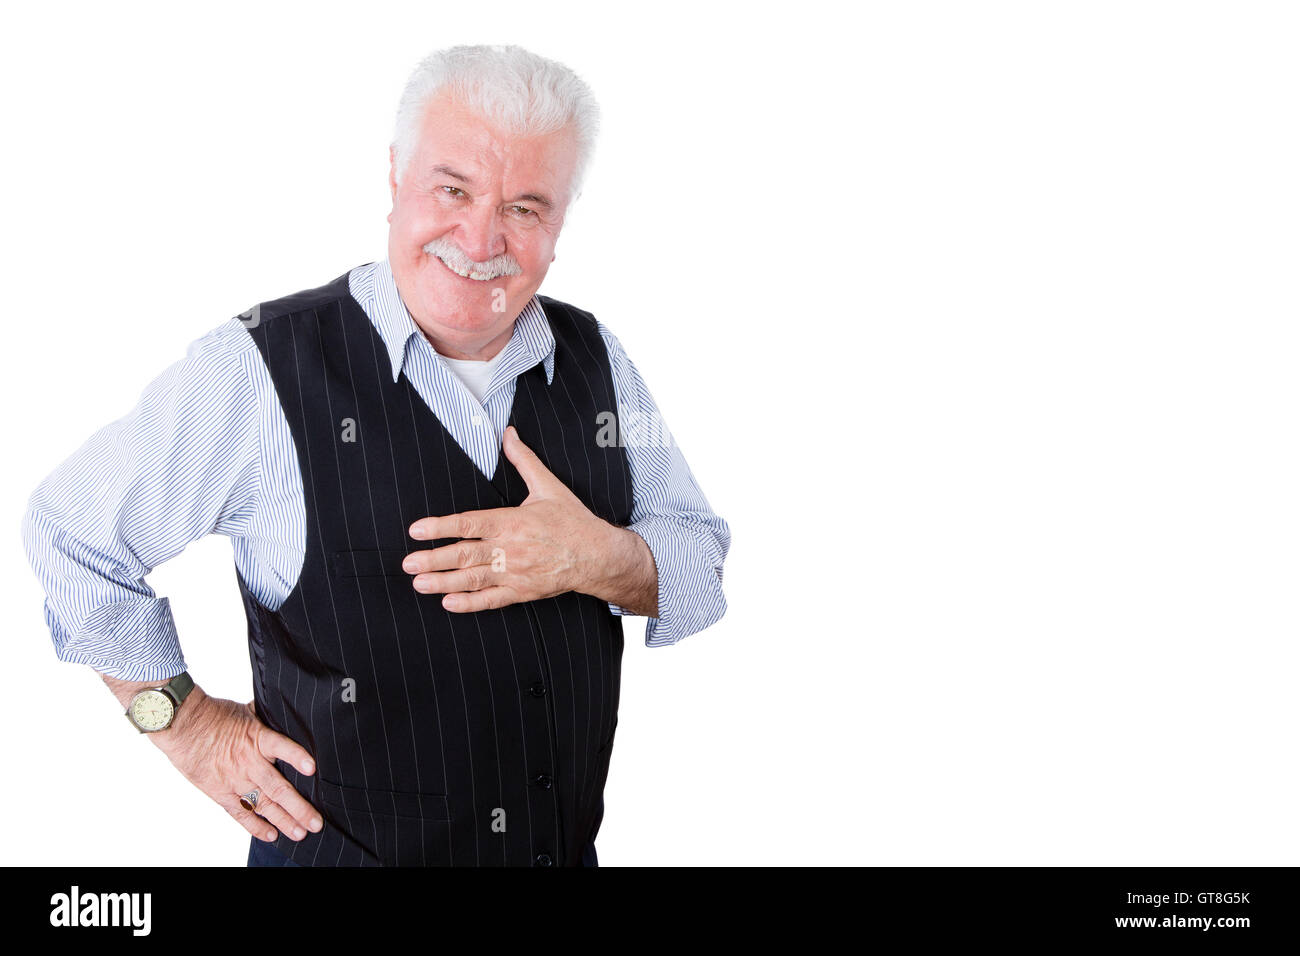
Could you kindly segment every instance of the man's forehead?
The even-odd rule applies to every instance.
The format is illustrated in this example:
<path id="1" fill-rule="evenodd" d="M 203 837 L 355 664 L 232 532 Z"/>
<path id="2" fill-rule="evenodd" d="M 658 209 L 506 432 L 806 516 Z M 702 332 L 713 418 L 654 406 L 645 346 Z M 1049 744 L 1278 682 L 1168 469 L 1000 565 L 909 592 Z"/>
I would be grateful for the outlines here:
<path id="1" fill-rule="evenodd" d="M 481 186 L 480 178 L 491 178 L 504 169 L 508 180 L 528 198 L 552 208 L 562 201 L 566 177 L 571 176 L 576 160 L 576 137 L 571 127 L 544 134 L 516 135 L 457 104 L 440 102 L 435 98 L 422 129 L 414 164 L 425 177 L 444 177 L 470 187 Z"/>

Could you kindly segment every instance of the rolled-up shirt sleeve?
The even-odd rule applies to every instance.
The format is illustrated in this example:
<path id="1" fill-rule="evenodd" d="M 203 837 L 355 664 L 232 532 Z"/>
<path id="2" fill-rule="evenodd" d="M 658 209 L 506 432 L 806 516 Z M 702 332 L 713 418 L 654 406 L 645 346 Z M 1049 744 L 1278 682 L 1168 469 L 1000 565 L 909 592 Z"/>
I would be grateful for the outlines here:
<path id="1" fill-rule="evenodd" d="M 719 621 L 727 607 L 722 585 L 723 565 L 732 539 L 727 523 L 713 512 L 670 432 L 639 371 L 616 338 L 599 320 L 597 325 L 608 351 L 616 395 L 619 431 L 633 479 L 634 503 L 629 529 L 644 539 L 654 559 L 658 578 L 658 616 L 647 620 L 646 646 L 670 645 Z M 629 611 L 610 603 L 612 613 L 626 615 Z"/>
<path id="2" fill-rule="evenodd" d="M 184 357 L 151 381 L 130 413 L 100 429 L 38 485 L 30 497 L 21 527 L 27 556 L 46 593 L 44 614 L 58 658 L 88 665 L 100 672 L 124 680 L 168 679 L 186 668 L 168 599 L 158 597 L 144 579 L 155 567 L 180 553 L 193 540 L 244 520 L 255 502 L 260 484 L 258 410 L 245 367 L 231 346 L 234 335 L 247 335 L 235 319 L 191 343 Z"/>

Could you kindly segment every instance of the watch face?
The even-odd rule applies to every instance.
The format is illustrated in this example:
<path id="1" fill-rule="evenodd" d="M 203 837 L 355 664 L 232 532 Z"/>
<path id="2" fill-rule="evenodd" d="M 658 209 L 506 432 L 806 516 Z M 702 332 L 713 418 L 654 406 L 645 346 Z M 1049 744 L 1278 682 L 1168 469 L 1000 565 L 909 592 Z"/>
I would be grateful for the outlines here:
<path id="1" fill-rule="evenodd" d="M 174 707 L 170 698 L 159 690 L 146 690 L 137 695 L 131 702 L 130 713 L 134 722 L 142 729 L 147 732 L 165 729 L 170 723 L 174 714 Z"/>

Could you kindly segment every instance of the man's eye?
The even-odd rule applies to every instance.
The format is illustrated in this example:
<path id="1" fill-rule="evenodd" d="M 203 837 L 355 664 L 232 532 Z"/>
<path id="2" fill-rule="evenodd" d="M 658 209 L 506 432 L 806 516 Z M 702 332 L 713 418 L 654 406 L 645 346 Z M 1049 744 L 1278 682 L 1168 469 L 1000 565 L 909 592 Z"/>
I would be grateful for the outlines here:
<path id="1" fill-rule="evenodd" d="M 527 207 L 517 206 L 513 206 L 512 209 L 519 214 L 525 216 L 531 216 L 536 214 L 535 211 Z"/>
<path id="2" fill-rule="evenodd" d="M 452 195 L 463 195 L 463 191 L 458 187 L 447 185 L 440 187 L 444 190 L 446 190 Z"/>

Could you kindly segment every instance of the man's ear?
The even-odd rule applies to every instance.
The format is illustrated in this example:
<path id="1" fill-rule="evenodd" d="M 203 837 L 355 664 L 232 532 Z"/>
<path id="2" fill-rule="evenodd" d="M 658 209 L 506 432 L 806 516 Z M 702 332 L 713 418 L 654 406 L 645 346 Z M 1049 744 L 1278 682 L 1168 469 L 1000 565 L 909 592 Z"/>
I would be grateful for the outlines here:
<path id="1" fill-rule="evenodd" d="M 389 175 L 390 193 L 390 197 L 395 204 L 397 188 L 396 171 L 396 162 L 395 147 L 390 145 L 390 171 Z M 389 217 L 391 222 L 391 211 Z"/>

